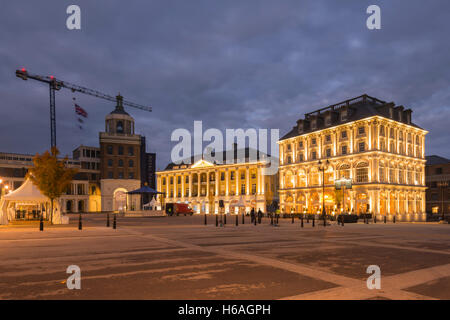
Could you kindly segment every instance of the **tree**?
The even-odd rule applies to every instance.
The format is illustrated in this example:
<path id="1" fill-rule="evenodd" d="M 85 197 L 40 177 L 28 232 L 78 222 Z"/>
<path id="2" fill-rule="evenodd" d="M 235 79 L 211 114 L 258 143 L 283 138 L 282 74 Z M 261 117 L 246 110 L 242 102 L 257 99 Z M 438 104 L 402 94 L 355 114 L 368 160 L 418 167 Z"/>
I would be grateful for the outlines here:
<path id="1" fill-rule="evenodd" d="M 60 197 L 67 189 L 78 169 L 65 167 L 68 160 L 67 156 L 62 159 L 58 159 L 59 152 L 57 148 L 53 147 L 50 152 L 46 150 L 41 156 L 37 153 L 33 158 L 33 166 L 28 171 L 27 176 L 37 187 L 42 193 L 50 199 L 51 207 L 50 220 L 52 224 L 53 215 L 54 201 Z"/>

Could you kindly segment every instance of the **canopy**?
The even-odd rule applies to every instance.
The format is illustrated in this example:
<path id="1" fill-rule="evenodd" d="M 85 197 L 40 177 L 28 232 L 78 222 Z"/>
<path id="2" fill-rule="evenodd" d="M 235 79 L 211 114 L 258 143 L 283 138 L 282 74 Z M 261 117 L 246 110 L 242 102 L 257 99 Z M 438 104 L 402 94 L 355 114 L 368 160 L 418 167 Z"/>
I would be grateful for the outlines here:
<path id="1" fill-rule="evenodd" d="M 27 179 L 19 188 L 8 194 L 4 195 L 4 200 L 15 201 L 25 201 L 42 202 L 46 202 L 50 200 L 47 197 L 41 193 L 39 189 L 34 185 L 30 179 Z"/>
<path id="2" fill-rule="evenodd" d="M 235 204 L 233 205 L 236 207 L 246 207 L 245 203 L 242 197 L 240 197 L 238 202 Z"/>
<path id="3" fill-rule="evenodd" d="M 164 194 L 161 192 L 159 192 L 152 188 L 146 185 L 138 189 L 128 192 L 126 193 L 131 194 L 146 194 L 144 193 L 153 194 Z"/>

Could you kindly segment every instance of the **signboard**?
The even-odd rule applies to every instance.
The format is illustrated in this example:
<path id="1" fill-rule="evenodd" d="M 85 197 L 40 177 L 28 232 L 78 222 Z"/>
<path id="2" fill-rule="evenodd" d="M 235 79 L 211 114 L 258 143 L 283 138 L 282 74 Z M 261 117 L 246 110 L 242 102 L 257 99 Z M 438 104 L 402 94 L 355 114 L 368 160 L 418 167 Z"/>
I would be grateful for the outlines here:
<path id="1" fill-rule="evenodd" d="M 335 188 L 336 190 L 340 190 L 343 186 L 344 187 L 347 189 L 352 189 L 352 180 L 350 179 L 343 178 L 335 180 Z"/>

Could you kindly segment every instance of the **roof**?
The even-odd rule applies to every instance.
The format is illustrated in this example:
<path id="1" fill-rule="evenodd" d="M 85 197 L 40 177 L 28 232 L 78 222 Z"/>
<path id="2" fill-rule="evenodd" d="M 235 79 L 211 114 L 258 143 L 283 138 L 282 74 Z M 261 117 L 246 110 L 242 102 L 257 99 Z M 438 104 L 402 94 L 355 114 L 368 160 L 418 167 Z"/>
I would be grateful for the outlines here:
<path id="1" fill-rule="evenodd" d="M 156 194 L 161 193 L 150 187 L 146 185 L 138 189 L 128 192 L 126 193 L 131 194 Z"/>
<path id="2" fill-rule="evenodd" d="M 347 123 L 375 116 L 379 116 L 391 119 L 389 112 L 390 107 L 403 112 L 412 113 L 411 109 L 404 110 L 404 106 L 397 106 L 392 102 L 388 103 L 373 97 L 363 94 L 363 95 L 328 106 L 305 114 L 304 119 L 299 119 L 297 122 L 297 126 L 294 126 L 289 132 L 279 139 L 279 141 L 325 129 L 330 128 Z M 323 120 L 324 114 L 331 113 L 335 115 L 331 119 L 331 124 L 325 125 L 324 121 L 317 121 L 317 125 L 315 129 L 305 126 L 303 131 L 299 132 L 298 128 L 299 122 L 309 122 L 313 119 L 318 119 Z M 341 109 L 345 109 L 348 109 L 346 121 L 341 121 L 338 116 Z M 401 122 L 419 128 L 421 128 L 415 124 L 406 122 L 406 116 L 404 116 Z"/>
<path id="3" fill-rule="evenodd" d="M 119 94 L 120 95 L 116 96 L 117 104 L 115 108 L 112 112 L 110 112 L 111 115 L 116 114 L 126 115 L 131 116 L 124 110 L 123 103 L 123 97 Z"/>
<path id="4" fill-rule="evenodd" d="M 5 200 L 16 201 L 23 201 L 42 202 L 46 202 L 50 200 L 47 197 L 41 193 L 39 189 L 34 185 L 30 179 L 27 179 L 21 186 L 12 192 L 3 196 Z"/>
<path id="5" fill-rule="evenodd" d="M 445 164 L 450 163 L 450 160 L 446 158 L 435 155 L 425 156 L 426 160 L 426 165 L 434 165 Z"/>
<path id="6" fill-rule="evenodd" d="M 238 163 L 239 158 L 238 157 L 243 150 L 244 156 L 243 162 L 250 162 L 250 158 L 251 150 L 254 150 L 251 152 L 256 152 L 257 157 L 257 161 L 263 158 L 269 158 L 270 155 L 254 149 L 247 147 L 243 149 L 238 149 L 235 146 L 233 156 L 233 163 Z M 173 167 L 178 166 L 185 164 L 189 168 L 197 162 L 198 160 L 203 159 L 207 161 L 211 160 L 206 157 L 205 158 L 201 155 L 196 155 L 184 160 L 179 164 L 169 163 L 163 171 L 177 169 Z M 214 158 L 222 159 L 222 163 L 216 163 L 212 158 L 211 161 L 216 165 L 220 165 L 227 164 L 227 151 L 221 151 L 214 155 Z M 229 150 L 231 152 L 233 151 Z M 187 168 L 182 168 L 185 169 Z"/>

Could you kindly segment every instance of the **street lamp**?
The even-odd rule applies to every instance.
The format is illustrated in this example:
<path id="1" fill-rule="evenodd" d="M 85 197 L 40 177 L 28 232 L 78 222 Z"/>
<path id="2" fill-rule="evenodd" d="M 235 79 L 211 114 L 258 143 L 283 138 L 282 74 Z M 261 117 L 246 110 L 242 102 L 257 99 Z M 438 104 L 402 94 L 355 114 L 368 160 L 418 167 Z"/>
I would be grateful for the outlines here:
<path id="1" fill-rule="evenodd" d="M 322 163 L 322 161 L 320 159 L 318 163 L 319 167 L 319 170 L 322 171 L 322 212 L 324 223 L 324 228 L 326 225 L 326 219 L 325 200 L 325 187 L 324 174 L 325 170 L 327 170 L 329 163 L 330 165 L 328 158 L 325 163 Z"/>
<path id="2" fill-rule="evenodd" d="M 441 199 L 442 203 L 441 205 L 442 217 L 442 221 L 446 220 L 445 219 L 444 208 L 444 191 L 447 186 L 448 188 L 448 182 L 442 181 L 444 182 L 439 182 L 438 181 L 437 186 L 441 188 Z"/>

